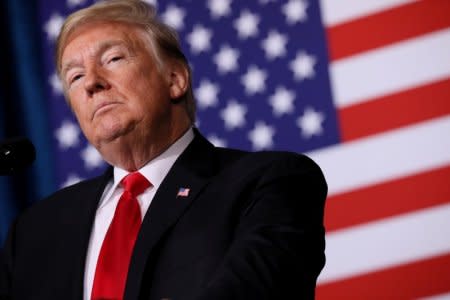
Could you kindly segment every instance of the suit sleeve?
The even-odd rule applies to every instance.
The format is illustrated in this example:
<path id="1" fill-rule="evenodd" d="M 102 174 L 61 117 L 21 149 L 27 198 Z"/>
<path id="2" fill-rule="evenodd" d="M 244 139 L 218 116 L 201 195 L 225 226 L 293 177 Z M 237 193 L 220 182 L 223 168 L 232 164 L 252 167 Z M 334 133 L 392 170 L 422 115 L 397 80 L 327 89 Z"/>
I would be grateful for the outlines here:
<path id="1" fill-rule="evenodd" d="M 199 300 L 214 299 L 218 300 L 233 299 L 314 299 L 316 280 L 325 263 L 325 232 L 323 224 L 324 204 L 327 192 L 326 182 L 320 169 L 312 160 L 303 156 L 292 156 L 272 163 L 261 175 L 251 197 L 242 210 L 239 224 L 236 231 L 235 238 L 218 270 L 210 280 L 202 294 L 195 299 Z"/>

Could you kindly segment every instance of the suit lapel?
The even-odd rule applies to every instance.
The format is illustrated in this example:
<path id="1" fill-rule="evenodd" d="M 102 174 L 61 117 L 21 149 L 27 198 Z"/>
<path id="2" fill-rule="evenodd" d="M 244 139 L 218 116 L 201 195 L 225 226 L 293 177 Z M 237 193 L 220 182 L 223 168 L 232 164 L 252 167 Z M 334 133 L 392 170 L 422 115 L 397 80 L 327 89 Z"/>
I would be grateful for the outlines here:
<path id="1" fill-rule="evenodd" d="M 177 160 L 160 186 L 144 218 L 141 229 L 138 235 L 133 255 L 131 259 L 125 293 L 125 299 L 138 299 L 140 290 L 141 283 L 147 262 L 151 257 L 154 247 L 168 229 L 172 227 L 188 208 L 207 184 L 211 175 L 214 171 L 214 147 L 196 131 L 196 135 L 193 141 Z M 190 189 L 186 191 L 179 196 L 180 189 Z"/>

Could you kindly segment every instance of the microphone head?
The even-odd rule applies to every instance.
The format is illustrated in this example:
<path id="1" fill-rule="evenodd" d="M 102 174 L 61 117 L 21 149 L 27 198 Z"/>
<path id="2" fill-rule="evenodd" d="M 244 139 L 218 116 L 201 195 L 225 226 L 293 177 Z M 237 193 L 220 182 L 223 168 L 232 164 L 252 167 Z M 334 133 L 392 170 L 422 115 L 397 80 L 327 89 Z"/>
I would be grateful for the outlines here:
<path id="1" fill-rule="evenodd" d="M 35 159 L 36 155 L 35 148 L 29 139 L 22 137 L 17 137 L 6 140 L 0 143 L 0 175 L 10 175 L 19 170 L 21 170 L 32 164 Z"/>

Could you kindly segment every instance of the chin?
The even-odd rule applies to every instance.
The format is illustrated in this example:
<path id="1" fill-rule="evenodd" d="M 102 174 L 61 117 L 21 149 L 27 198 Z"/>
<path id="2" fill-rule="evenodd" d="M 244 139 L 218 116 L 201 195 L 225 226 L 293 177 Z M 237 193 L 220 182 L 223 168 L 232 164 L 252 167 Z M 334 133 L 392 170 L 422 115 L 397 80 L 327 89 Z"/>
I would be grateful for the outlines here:
<path id="1" fill-rule="evenodd" d="M 95 131 L 98 139 L 106 140 L 110 140 L 114 139 L 123 134 L 126 130 L 127 126 L 124 126 L 122 123 L 118 122 L 103 122 L 103 123 L 99 125 Z"/>
<path id="2" fill-rule="evenodd" d="M 123 130 L 109 131 L 102 135 L 97 136 L 96 140 L 98 145 L 105 145 L 109 144 L 120 143 L 124 141 L 122 138 L 126 137 L 127 135 L 130 131 L 129 130 L 121 129 Z"/>

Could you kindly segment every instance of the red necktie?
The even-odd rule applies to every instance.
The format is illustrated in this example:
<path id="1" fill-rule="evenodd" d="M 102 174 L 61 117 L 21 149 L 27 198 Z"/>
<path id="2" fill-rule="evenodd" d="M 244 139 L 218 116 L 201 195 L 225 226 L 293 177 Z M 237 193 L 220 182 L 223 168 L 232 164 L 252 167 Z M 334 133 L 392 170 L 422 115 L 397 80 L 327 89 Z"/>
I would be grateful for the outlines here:
<path id="1" fill-rule="evenodd" d="M 97 263 L 91 296 L 91 300 L 118 300 L 123 299 L 124 290 L 131 256 L 135 242 L 141 223 L 141 214 L 137 196 L 143 193 L 151 184 L 142 174 L 136 172 L 128 175 L 121 181 L 124 191 L 120 198 L 116 208 L 114 216 L 106 234 L 101 248 Z"/>

